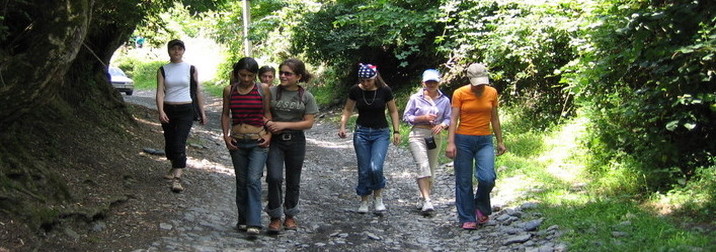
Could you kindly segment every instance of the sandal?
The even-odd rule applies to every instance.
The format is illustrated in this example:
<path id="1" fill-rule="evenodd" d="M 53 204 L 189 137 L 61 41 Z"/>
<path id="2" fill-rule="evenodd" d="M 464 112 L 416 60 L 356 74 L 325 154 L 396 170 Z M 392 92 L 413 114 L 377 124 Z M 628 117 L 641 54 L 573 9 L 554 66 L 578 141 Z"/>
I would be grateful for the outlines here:
<path id="1" fill-rule="evenodd" d="M 464 222 L 466 223 L 462 223 L 461 228 L 465 230 L 476 230 L 477 228 L 477 224 L 474 222 Z"/>
<path id="2" fill-rule="evenodd" d="M 476 210 L 476 215 L 477 223 L 480 224 L 484 224 L 488 222 L 489 220 L 489 216 L 484 215 L 480 210 Z"/>

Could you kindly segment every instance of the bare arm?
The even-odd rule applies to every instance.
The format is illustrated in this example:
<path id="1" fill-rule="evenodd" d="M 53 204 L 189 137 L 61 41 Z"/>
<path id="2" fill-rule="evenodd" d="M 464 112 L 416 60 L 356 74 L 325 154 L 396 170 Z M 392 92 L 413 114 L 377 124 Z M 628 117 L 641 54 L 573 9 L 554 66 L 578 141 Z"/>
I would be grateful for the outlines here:
<path id="1" fill-rule="evenodd" d="M 262 83 L 257 83 L 261 89 L 263 94 L 262 102 L 264 113 L 264 130 L 268 130 L 268 123 L 272 120 L 272 115 L 270 109 L 271 94 L 270 90 L 267 85 L 261 84 Z M 263 140 L 259 143 L 259 147 L 268 147 L 270 143 L 272 135 L 267 132 L 267 134 L 260 135 L 261 139 Z"/>
<path id="2" fill-rule="evenodd" d="M 453 107 L 451 113 L 451 117 L 450 124 L 448 130 L 448 137 L 446 151 L 445 150 L 446 154 L 447 157 L 452 159 L 455 157 L 456 153 L 456 147 L 454 142 L 455 138 L 455 134 L 460 114 L 460 108 Z"/>
<path id="3" fill-rule="evenodd" d="M 268 121 L 272 120 L 272 115 L 270 109 L 270 102 L 272 98 L 272 95 L 268 86 L 268 85 L 263 84 L 259 84 L 261 89 L 262 89 L 264 96 L 262 102 L 263 107 L 264 111 L 264 118 Z"/>
<path id="4" fill-rule="evenodd" d="M 398 145 L 400 142 L 400 135 L 399 131 L 400 129 L 399 120 L 399 115 L 397 107 L 395 102 L 395 98 L 387 103 L 387 106 L 392 120 L 393 132 L 392 137 L 394 145 Z"/>
<path id="5" fill-rule="evenodd" d="M 163 108 L 164 101 L 165 95 L 165 89 L 164 78 L 161 73 L 161 70 L 158 70 L 157 73 L 157 78 L 156 76 L 157 82 L 156 97 L 155 97 L 157 108 L 158 113 L 159 111 L 159 118 L 160 122 L 164 123 L 168 123 L 169 121 L 168 117 L 164 111 Z"/>
<path id="6" fill-rule="evenodd" d="M 501 124 L 498 111 L 498 107 L 493 107 L 492 111 L 491 112 L 491 123 L 492 127 L 497 143 L 497 150 L 496 155 L 500 155 L 504 154 L 507 150 L 507 149 L 504 144 L 503 139 L 501 127 Z"/>
<path id="7" fill-rule="evenodd" d="M 279 132 L 283 130 L 304 130 L 312 128 L 315 121 L 315 114 L 304 114 L 303 120 L 294 122 L 281 122 L 273 121 L 267 124 L 271 132 Z"/>
<path id="8" fill-rule="evenodd" d="M 223 91 L 223 102 L 221 116 L 221 123 L 223 138 L 228 149 L 234 150 L 238 148 L 233 145 L 233 140 L 231 137 L 231 127 L 230 106 L 229 99 L 231 90 L 231 86 L 226 86 Z"/>
<path id="9" fill-rule="evenodd" d="M 356 101 L 349 99 L 347 99 L 341 116 L 340 126 L 339 130 L 338 135 L 341 139 L 346 137 L 346 133 L 345 128 L 348 120 L 352 114 L 355 107 Z"/>

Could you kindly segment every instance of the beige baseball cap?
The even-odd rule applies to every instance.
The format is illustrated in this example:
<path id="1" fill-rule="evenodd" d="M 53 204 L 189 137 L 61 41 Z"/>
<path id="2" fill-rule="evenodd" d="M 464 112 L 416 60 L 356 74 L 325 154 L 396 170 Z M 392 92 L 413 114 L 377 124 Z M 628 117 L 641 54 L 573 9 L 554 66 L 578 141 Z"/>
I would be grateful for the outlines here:
<path id="1" fill-rule="evenodd" d="M 482 85 L 489 85 L 488 71 L 484 64 L 477 63 L 472 63 L 467 69 L 467 77 L 469 78 L 471 85 L 475 86 Z"/>

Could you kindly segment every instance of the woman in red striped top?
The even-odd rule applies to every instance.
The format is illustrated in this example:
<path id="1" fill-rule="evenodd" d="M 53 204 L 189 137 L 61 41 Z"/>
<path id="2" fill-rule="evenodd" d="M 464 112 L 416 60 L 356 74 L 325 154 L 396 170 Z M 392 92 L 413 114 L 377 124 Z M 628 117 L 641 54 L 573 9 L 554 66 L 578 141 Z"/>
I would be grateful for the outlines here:
<path id="1" fill-rule="evenodd" d="M 231 78 L 232 82 L 230 86 L 226 87 L 223 92 L 223 107 L 221 119 L 224 140 L 231 156 L 236 176 L 236 202 L 238 210 L 238 217 L 237 228 L 251 236 L 258 235 L 262 227 L 261 222 L 261 178 L 263 174 L 263 169 L 267 156 L 271 136 L 265 129 L 264 124 L 272 117 L 269 108 L 270 92 L 268 86 L 257 82 L 258 64 L 253 58 L 247 57 L 241 59 L 234 65 Z"/>

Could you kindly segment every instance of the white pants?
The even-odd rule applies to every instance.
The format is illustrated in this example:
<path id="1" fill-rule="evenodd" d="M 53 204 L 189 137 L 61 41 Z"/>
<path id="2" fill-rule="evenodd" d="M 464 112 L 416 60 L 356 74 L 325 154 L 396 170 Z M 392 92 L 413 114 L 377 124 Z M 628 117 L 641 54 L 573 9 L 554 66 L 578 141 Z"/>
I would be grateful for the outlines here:
<path id="1" fill-rule="evenodd" d="M 433 135 L 431 129 L 413 127 L 409 135 L 409 146 L 413 157 L 417 165 L 417 171 L 418 169 L 417 177 L 418 179 L 428 177 L 432 177 L 438 165 L 438 154 L 441 148 L 442 142 L 442 135 Z M 424 138 L 434 136 L 437 148 L 428 151 Z"/>

